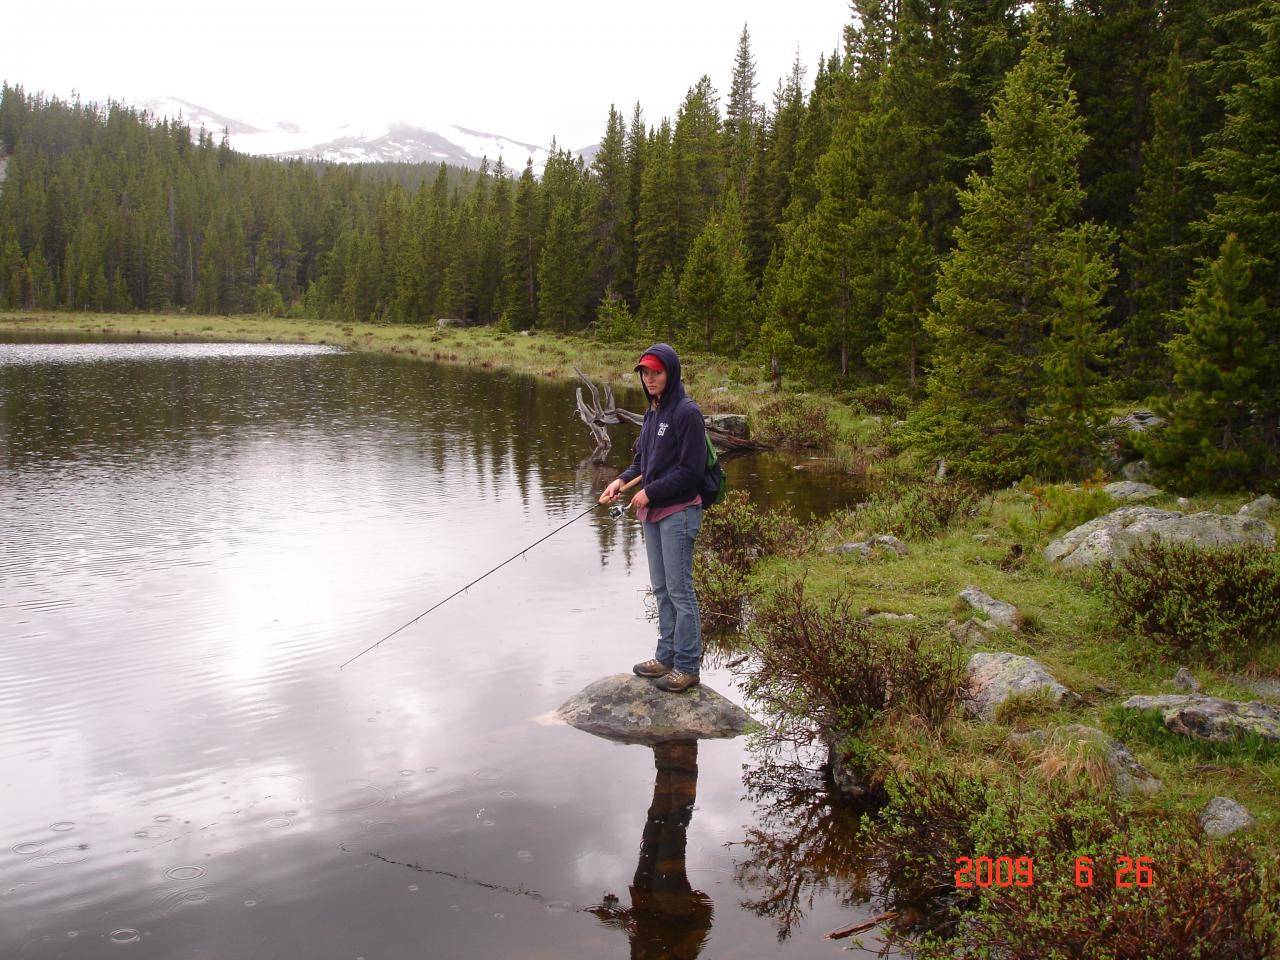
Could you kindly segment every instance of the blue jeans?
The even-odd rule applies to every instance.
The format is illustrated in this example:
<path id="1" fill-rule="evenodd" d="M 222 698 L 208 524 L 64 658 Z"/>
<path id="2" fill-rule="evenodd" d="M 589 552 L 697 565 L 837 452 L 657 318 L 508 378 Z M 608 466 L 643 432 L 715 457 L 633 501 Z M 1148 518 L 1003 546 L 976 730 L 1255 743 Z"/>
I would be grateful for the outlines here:
<path id="1" fill-rule="evenodd" d="M 700 613 L 693 582 L 692 563 L 694 541 L 700 528 L 703 511 L 702 506 L 691 506 L 656 523 L 644 522 L 642 526 L 649 567 L 651 584 L 658 608 L 660 633 L 655 658 L 683 673 L 699 675 L 702 649 Z"/>

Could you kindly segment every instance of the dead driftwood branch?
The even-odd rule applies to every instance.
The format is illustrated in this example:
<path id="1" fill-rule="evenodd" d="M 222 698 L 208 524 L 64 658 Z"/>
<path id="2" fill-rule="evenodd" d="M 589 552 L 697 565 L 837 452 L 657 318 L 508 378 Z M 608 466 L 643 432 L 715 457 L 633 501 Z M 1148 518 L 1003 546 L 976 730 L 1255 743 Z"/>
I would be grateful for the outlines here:
<path id="1" fill-rule="evenodd" d="M 885 922 L 895 919 L 898 915 L 898 911 L 890 911 L 856 924 L 830 932 L 826 935 L 826 939 L 842 939 L 871 929 Z"/>
<path id="2" fill-rule="evenodd" d="M 639 427 L 643 421 L 643 415 L 617 407 L 613 392 L 607 384 L 603 385 L 604 398 L 602 403 L 600 389 L 575 365 L 574 372 L 585 385 L 590 395 L 590 402 L 585 398 L 582 386 L 575 390 L 577 413 L 591 433 L 596 447 L 582 465 L 605 463 L 611 448 L 611 440 L 606 426 L 625 421 Z M 714 446 L 722 452 L 768 449 L 765 446 L 733 435 L 727 432 L 708 425 L 707 432 Z"/>

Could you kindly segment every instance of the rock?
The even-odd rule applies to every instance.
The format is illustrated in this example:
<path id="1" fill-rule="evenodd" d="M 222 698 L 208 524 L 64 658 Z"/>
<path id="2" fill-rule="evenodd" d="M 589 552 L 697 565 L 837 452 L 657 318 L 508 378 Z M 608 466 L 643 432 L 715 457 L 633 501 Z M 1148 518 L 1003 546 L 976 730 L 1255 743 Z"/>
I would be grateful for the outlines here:
<path id="1" fill-rule="evenodd" d="M 1124 478 L 1131 481 L 1140 481 L 1149 476 L 1152 472 L 1149 464 L 1145 459 L 1132 462 L 1123 466 L 1121 473 Z"/>
<path id="2" fill-rule="evenodd" d="M 838 748 L 834 739 L 827 738 L 828 753 L 827 760 L 835 786 L 841 792 L 853 798 L 862 798 L 871 792 L 871 785 L 864 772 L 850 765 Z"/>
<path id="3" fill-rule="evenodd" d="M 1176 503 L 1180 510 L 1185 511 L 1189 509 L 1192 505 L 1192 503 L 1187 497 L 1178 497 Z"/>
<path id="4" fill-rule="evenodd" d="M 1013 631 L 1018 629 L 1020 618 L 1019 612 L 1015 606 L 1004 601 L 996 600 L 975 586 L 968 586 L 959 595 L 970 607 L 983 614 L 992 622 Z"/>
<path id="5" fill-rule="evenodd" d="M 905 613 L 905 614 L 883 611 L 870 614 L 865 618 L 871 622 L 906 622 L 915 621 L 919 618 L 915 614 Z"/>
<path id="6" fill-rule="evenodd" d="M 1171 681 L 1170 681 L 1173 686 L 1187 693 L 1198 693 L 1200 689 L 1199 684 L 1189 669 L 1185 667 L 1179 667 Z"/>
<path id="7" fill-rule="evenodd" d="M 1041 748 L 1050 742 L 1057 747 L 1070 747 L 1076 743 L 1093 744 L 1104 751 L 1110 778 L 1117 792 L 1123 795 L 1140 794 L 1151 795 L 1163 789 L 1163 783 L 1151 774 L 1132 754 L 1125 745 L 1098 728 L 1081 724 L 1070 724 L 1056 728 L 1050 733 L 1040 730 L 1025 734 L 1012 734 L 1009 739 L 1015 742 L 1030 742 Z"/>
<path id="8" fill-rule="evenodd" d="M 992 539 L 992 535 L 987 533 L 973 533 L 973 538 L 976 542 L 986 544 Z"/>
<path id="9" fill-rule="evenodd" d="M 464 321 L 456 318 L 438 318 L 436 322 L 437 329 L 443 329 L 451 327 L 459 327 L 464 326 Z"/>
<path id="10" fill-rule="evenodd" d="M 1280 699 L 1280 679 L 1263 678 L 1254 680 L 1241 679 L 1237 681 L 1248 687 L 1259 696 L 1276 699 Z"/>
<path id="11" fill-rule="evenodd" d="M 869 558 L 871 554 L 871 544 L 868 542 L 851 542 L 838 545 L 831 548 L 829 552 L 842 555 L 857 555 L 865 558 Z"/>
<path id="12" fill-rule="evenodd" d="M 1266 523 L 1254 518 L 1203 512 L 1188 515 L 1142 506 L 1122 508 L 1083 524 L 1048 545 L 1044 550 L 1044 559 L 1068 569 L 1085 569 L 1104 561 L 1121 559 L 1135 546 L 1158 538 L 1167 543 L 1192 543 L 1202 547 L 1215 548 L 1244 544 L 1255 544 L 1274 549 L 1276 541 L 1275 531 Z"/>
<path id="13" fill-rule="evenodd" d="M 875 553 L 891 553 L 898 556 L 905 556 L 908 551 L 906 544 L 891 535 L 877 535 L 868 541 L 844 543 L 830 548 L 828 552 L 845 555 L 856 555 L 865 558 L 869 558 Z"/>
<path id="14" fill-rule="evenodd" d="M 1254 819 L 1246 808 L 1231 798 L 1218 796 L 1211 799 L 1198 818 L 1201 827 L 1209 837 L 1223 837 L 1242 829 L 1246 829 L 1254 824 Z"/>
<path id="15" fill-rule="evenodd" d="M 962 623 L 953 619 L 946 622 L 946 628 L 953 638 L 958 642 L 965 645 L 973 645 L 985 643 L 991 639 L 995 626 L 987 622 L 970 618 Z"/>
<path id="16" fill-rule="evenodd" d="M 1143 409 L 1138 409 L 1122 417 L 1112 418 L 1109 422 L 1109 426 L 1119 431 L 1130 432 L 1143 432 L 1165 423 L 1164 419 L 1158 416 L 1151 411 Z"/>
<path id="17" fill-rule="evenodd" d="M 707 426 L 740 439 L 748 439 L 748 421 L 744 415 L 729 413 L 718 413 L 705 416 L 704 419 Z"/>
<path id="18" fill-rule="evenodd" d="M 1241 735 L 1251 732 L 1269 741 L 1280 741 L 1280 708 L 1269 706 L 1259 701 L 1239 702 L 1197 694 L 1166 694 L 1162 695 L 1131 697 L 1122 704 L 1123 708 L 1139 710 L 1153 709 L 1160 710 L 1165 727 L 1172 732 L 1199 739 L 1218 742 L 1229 742 Z"/>
<path id="19" fill-rule="evenodd" d="M 1160 495 L 1163 491 L 1149 484 L 1128 480 L 1112 482 L 1103 487 L 1103 491 L 1114 498 L 1123 502 L 1144 500 Z"/>
<path id="20" fill-rule="evenodd" d="M 650 681 L 631 674 L 618 674 L 594 682 L 564 703 L 554 714 L 557 718 L 579 729 L 611 740 L 650 744 L 668 741 L 707 738 L 731 738 L 741 735 L 753 720 L 745 711 L 705 685 L 697 685 L 677 695 L 661 690 Z"/>
<path id="21" fill-rule="evenodd" d="M 1275 514 L 1280 504 L 1277 500 L 1269 495 L 1264 495 L 1239 508 L 1238 515 L 1267 521 Z"/>
<path id="22" fill-rule="evenodd" d="M 905 556 L 908 552 L 907 545 L 892 535 L 882 534 L 872 537 L 871 544 L 874 548 L 900 556 Z"/>
<path id="23" fill-rule="evenodd" d="M 999 705 L 1015 695 L 1026 695 L 1045 689 L 1054 702 L 1059 703 L 1073 695 L 1070 690 L 1055 680 L 1043 665 L 1031 658 L 1006 652 L 998 653 L 979 652 L 972 655 L 967 664 L 969 690 L 964 700 L 965 709 L 972 715 L 991 722 Z"/>

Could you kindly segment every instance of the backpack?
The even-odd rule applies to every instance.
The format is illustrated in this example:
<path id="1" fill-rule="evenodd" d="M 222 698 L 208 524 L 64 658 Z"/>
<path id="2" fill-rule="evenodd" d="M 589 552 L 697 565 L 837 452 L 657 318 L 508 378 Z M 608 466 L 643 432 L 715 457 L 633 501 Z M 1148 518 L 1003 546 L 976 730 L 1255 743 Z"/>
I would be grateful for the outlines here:
<path id="1" fill-rule="evenodd" d="M 727 482 L 724 471 L 719 461 L 718 454 L 709 436 L 704 433 L 706 448 L 706 468 L 699 488 L 703 509 L 710 509 L 722 499 L 727 487 Z"/>

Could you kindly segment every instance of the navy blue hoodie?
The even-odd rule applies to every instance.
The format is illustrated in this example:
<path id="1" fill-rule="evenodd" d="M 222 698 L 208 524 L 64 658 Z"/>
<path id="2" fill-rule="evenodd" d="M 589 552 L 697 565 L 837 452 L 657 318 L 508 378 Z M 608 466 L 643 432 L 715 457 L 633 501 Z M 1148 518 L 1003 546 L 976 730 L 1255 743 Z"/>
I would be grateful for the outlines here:
<path id="1" fill-rule="evenodd" d="M 669 380 L 655 410 L 651 402 L 646 410 L 632 463 L 619 477 L 627 482 L 642 474 L 644 478 L 644 487 L 652 507 L 663 507 L 689 501 L 698 493 L 706 467 L 705 422 L 700 409 L 686 394 L 682 383 L 680 361 L 674 349 L 666 343 L 658 343 L 643 351 L 659 358 L 666 368 Z"/>

